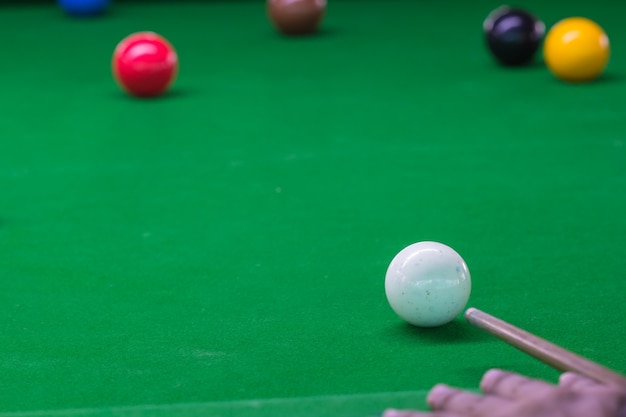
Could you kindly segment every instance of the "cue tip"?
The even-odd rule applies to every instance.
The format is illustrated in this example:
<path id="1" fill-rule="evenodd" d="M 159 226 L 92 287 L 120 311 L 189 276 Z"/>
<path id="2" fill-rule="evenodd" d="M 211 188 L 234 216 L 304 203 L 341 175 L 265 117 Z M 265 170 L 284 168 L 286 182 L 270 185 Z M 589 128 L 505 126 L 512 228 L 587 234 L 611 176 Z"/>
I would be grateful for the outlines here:
<path id="1" fill-rule="evenodd" d="M 470 318 L 472 314 L 480 310 L 476 309 L 478 308 L 471 307 L 467 309 L 464 315 L 465 319 L 468 321 L 470 321 Z"/>

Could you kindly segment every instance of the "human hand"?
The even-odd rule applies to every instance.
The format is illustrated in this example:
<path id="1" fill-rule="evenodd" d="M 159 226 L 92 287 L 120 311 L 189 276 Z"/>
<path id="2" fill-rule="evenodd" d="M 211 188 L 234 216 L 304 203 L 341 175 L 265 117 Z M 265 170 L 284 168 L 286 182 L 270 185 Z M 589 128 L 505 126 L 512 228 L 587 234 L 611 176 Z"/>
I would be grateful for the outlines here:
<path id="1" fill-rule="evenodd" d="M 382 417 L 501 417 L 505 416 L 526 417 L 626 417 L 626 389 L 602 384 L 574 373 L 565 373 L 561 375 L 558 385 L 553 385 L 546 382 L 527 378 L 518 374 L 492 369 L 483 376 L 480 387 L 484 395 L 477 394 L 449 387 L 442 384 L 437 385 L 428 393 L 427 402 L 433 411 L 429 412 L 386 410 Z"/>

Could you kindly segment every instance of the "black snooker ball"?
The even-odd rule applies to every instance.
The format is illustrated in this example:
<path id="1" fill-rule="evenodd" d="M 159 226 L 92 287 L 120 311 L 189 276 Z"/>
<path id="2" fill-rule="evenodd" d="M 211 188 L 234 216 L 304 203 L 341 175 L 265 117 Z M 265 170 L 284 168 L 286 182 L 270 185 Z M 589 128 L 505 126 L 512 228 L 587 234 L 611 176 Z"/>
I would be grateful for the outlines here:
<path id="1" fill-rule="evenodd" d="M 503 6 L 491 12 L 484 21 L 483 29 L 489 51 L 500 64 L 507 66 L 522 66 L 531 63 L 538 49 L 545 34 L 545 24 L 539 19 L 526 10 L 507 6 Z"/>

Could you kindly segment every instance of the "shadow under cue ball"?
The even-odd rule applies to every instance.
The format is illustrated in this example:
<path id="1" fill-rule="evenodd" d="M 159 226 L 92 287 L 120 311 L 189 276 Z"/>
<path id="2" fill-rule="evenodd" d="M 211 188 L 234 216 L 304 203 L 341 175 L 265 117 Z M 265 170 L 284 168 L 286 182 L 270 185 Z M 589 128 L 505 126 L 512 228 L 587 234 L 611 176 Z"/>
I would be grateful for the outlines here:
<path id="1" fill-rule="evenodd" d="M 278 31 L 283 34 L 293 36 L 314 34 L 317 31 L 326 11 L 326 0 L 267 0 L 267 11 L 271 21 Z"/>

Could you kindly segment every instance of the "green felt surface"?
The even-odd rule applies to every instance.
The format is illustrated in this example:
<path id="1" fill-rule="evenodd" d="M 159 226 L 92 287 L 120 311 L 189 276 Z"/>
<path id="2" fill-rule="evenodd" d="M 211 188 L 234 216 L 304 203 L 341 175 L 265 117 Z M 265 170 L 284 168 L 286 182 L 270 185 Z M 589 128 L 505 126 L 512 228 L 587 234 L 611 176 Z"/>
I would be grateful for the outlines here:
<path id="1" fill-rule="evenodd" d="M 210 403 L 185 403 L 120 407 L 109 407 L 86 409 L 38 411 L 10 413 L 0 413 L 1 417 L 36 417 L 40 416 L 53 417 L 71 416 L 76 417 L 143 417 L 147 416 L 188 417 L 202 416 L 221 417 L 247 416 L 252 417 L 279 416 L 302 417 L 312 417 L 319 416 L 321 412 L 331 412 L 333 416 L 346 417 L 371 417 L 378 416 L 392 404 L 398 409 L 414 409 L 415 405 L 425 401 L 426 392 L 371 393 L 359 395 L 329 396 L 298 398 L 277 398 L 257 400 L 230 401 Z"/>
<path id="2" fill-rule="evenodd" d="M 262 2 L 119 3 L 104 19 L 69 20 L 52 5 L 2 7 L 0 26 L 12 41 L 4 43 L 0 111 L 0 407 L 1 415 L 173 415 L 229 415 L 254 415 L 249 404 L 263 404 L 268 415 L 370 415 L 389 405 L 424 407 L 423 393 L 440 381 L 475 390 L 481 374 L 491 367 L 501 367 L 554 381 L 556 372 L 465 323 L 461 318 L 440 329 L 420 330 L 401 323 L 386 303 L 383 284 L 386 267 L 397 252 L 414 241 L 437 240 L 454 247 L 468 262 L 474 285 L 470 304 L 620 371 L 626 371 L 624 312 L 626 231 L 626 152 L 622 110 L 626 91 L 626 40 L 618 2 L 525 2 L 550 25 L 564 16 L 582 14 L 598 20 L 612 37 L 613 57 L 604 79 L 578 87 L 557 82 L 540 64 L 518 71 L 495 67 L 484 49 L 479 26 L 496 2 L 346 1 L 332 1 L 321 35 L 305 39 L 283 39 L 267 23 Z M 109 65 L 114 45 L 129 32 L 149 29 L 162 33 L 179 49 L 181 74 L 169 96 L 151 102 L 126 98 L 113 83 Z"/>

